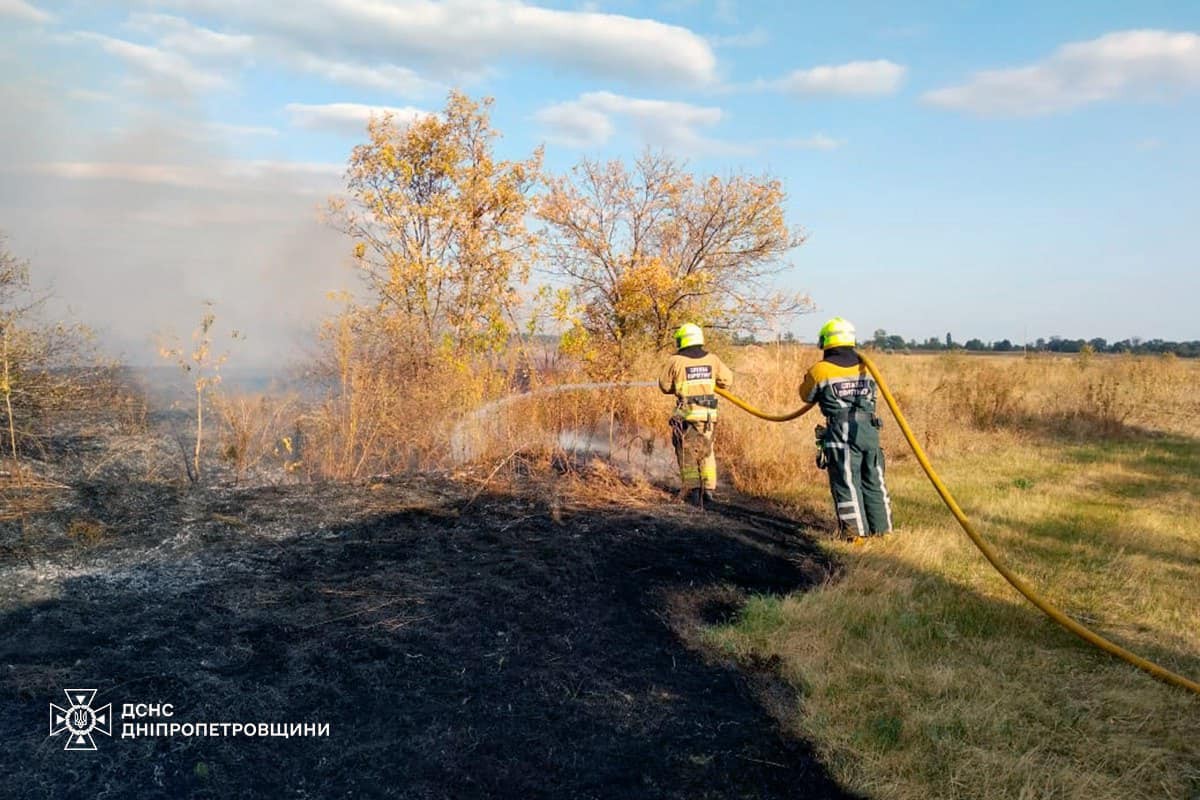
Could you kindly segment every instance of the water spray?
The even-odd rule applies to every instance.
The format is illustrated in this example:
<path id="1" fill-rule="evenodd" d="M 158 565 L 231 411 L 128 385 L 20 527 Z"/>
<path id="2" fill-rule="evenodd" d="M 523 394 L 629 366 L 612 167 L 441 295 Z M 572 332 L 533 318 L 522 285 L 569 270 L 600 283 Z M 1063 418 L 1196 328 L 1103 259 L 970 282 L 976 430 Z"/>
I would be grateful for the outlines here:
<path id="1" fill-rule="evenodd" d="M 497 411 L 508 406 L 534 398 L 567 392 L 625 388 L 641 388 L 657 386 L 655 381 L 611 381 L 609 382 L 586 382 L 556 385 L 542 387 L 526 392 L 509 395 L 489 402 L 459 421 L 451 433 L 451 455 L 455 462 L 460 463 L 470 459 L 472 455 L 468 441 L 468 427 L 479 426 L 482 421 L 490 417 Z"/>

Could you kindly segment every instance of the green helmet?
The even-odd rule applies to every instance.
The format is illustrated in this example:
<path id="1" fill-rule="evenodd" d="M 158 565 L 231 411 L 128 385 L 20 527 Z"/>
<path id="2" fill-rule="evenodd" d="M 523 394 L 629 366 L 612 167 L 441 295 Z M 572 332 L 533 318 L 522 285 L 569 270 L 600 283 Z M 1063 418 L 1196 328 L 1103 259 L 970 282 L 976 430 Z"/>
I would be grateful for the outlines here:
<path id="1" fill-rule="evenodd" d="M 702 329 L 697 325 L 690 323 L 685 323 L 676 330 L 674 337 L 678 348 L 681 349 L 695 345 L 704 345 L 704 337 Z"/>
<path id="2" fill-rule="evenodd" d="M 843 346 L 855 347 L 856 343 L 856 332 L 854 326 L 848 321 L 840 317 L 836 317 L 826 322 L 820 329 L 818 342 L 821 349 Z"/>

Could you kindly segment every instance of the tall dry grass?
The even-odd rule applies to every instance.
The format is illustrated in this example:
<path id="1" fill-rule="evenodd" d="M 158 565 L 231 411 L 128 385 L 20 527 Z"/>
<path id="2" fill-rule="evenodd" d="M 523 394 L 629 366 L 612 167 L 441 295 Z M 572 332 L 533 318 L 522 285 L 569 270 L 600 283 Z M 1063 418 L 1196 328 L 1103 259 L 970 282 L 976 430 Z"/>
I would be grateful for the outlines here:
<path id="1" fill-rule="evenodd" d="M 295 453 L 296 425 L 299 403 L 295 396 L 266 394 L 236 394 L 214 393 L 210 402 L 220 424 L 217 446 L 220 458 L 232 470 L 235 483 L 240 483 L 256 470 L 264 466 L 290 473 L 295 471 L 299 463 Z"/>
<path id="2" fill-rule="evenodd" d="M 1185 434 L 1200 428 L 1200 396 L 1194 390 L 1200 364 L 1172 357 L 1035 355 L 983 356 L 953 352 L 927 355 L 877 354 L 875 358 L 919 439 L 931 457 L 977 453 L 1023 441 L 1053 440 L 1073 443 L 1124 438 L 1149 430 Z M 450 432 L 458 435 L 459 454 L 486 461 L 520 449 L 554 448 L 583 436 L 599 450 L 670 452 L 666 421 L 673 404 L 653 387 L 606 387 L 555 392 L 555 385 L 589 383 L 584 371 L 561 370 L 549 375 L 535 375 L 531 393 L 508 397 L 500 406 L 467 412 Z M 719 467 L 726 481 L 745 494 L 786 498 L 800 485 L 824 482 L 816 466 L 813 427 L 822 421 L 815 410 L 799 421 L 783 425 L 763 422 L 724 402 L 716 436 Z M 798 387 L 805 371 L 821 357 L 815 348 L 783 344 L 715 348 L 735 370 L 734 392 L 764 410 L 782 412 L 799 407 Z M 889 421 L 881 434 L 890 461 L 901 464 L 912 457 L 896 426 Z M 631 382 L 655 381 L 664 355 L 643 353 L 628 372 Z"/>
<path id="3" fill-rule="evenodd" d="M 931 457 L 977 453 L 1018 443 L 1051 440 L 1066 444 L 1127 439 L 1148 431 L 1192 436 L 1200 427 L 1200 363 L 1162 356 L 1095 356 L 1088 358 L 1054 355 L 979 356 L 953 352 L 933 355 L 880 354 L 873 356 L 919 439 Z M 817 411 L 789 425 L 766 424 L 731 408 L 722 417 L 720 447 L 738 489 L 756 495 L 787 495 L 799 482 L 822 477 L 810 463 L 814 454 L 812 427 L 820 421 Z M 756 346 L 735 349 L 731 360 L 736 370 L 738 393 L 760 407 L 776 411 L 791 410 L 801 402 L 796 392 L 804 371 L 821 356 L 815 348 Z M 891 462 L 902 463 L 911 458 L 906 444 L 881 402 L 884 447 Z"/>
<path id="4" fill-rule="evenodd" d="M 521 348 L 505 354 L 463 354 L 419 349 L 393 318 L 350 312 L 332 321 L 325 331 L 323 350 L 309 374 L 321 389 L 321 398 L 297 420 L 295 465 L 308 479 L 357 479 L 368 475 L 443 466 L 455 462 L 455 431 L 459 423 L 490 401 L 507 393 L 516 383 L 521 360 Z"/>

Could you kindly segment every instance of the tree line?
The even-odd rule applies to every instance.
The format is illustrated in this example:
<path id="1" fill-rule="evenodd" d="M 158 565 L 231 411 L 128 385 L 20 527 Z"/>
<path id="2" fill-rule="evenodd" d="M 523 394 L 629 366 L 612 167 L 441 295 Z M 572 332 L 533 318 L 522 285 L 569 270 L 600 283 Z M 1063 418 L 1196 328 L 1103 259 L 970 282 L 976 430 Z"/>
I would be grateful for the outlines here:
<path id="1" fill-rule="evenodd" d="M 951 333 L 947 333 L 944 338 L 933 337 L 920 341 L 889 333 L 883 329 L 877 329 L 868 344 L 878 349 L 893 351 L 933 351 L 964 350 L 974 352 L 1000 352 L 1103 353 L 1118 354 L 1153 355 L 1171 354 L 1185 358 L 1200 357 L 1200 340 L 1178 342 L 1156 338 L 1146 340 L 1139 337 L 1132 337 L 1112 342 L 1100 337 L 1088 339 L 1071 339 L 1058 336 L 1040 337 L 1031 342 L 1015 343 L 1008 339 L 985 341 L 974 337 L 962 343 L 955 341 Z"/>

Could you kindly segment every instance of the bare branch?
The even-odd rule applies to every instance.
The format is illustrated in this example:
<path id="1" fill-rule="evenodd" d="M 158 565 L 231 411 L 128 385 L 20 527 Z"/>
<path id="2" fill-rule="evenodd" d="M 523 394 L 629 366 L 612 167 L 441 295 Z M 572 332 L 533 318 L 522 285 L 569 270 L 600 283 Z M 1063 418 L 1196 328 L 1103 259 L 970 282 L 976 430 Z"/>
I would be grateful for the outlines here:
<path id="1" fill-rule="evenodd" d="M 663 345 L 674 327 L 686 320 L 727 328 L 760 326 L 775 317 L 805 309 L 805 298 L 787 298 L 771 288 L 766 280 L 788 268 L 786 254 L 803 242 L 803 234 L 787 225 L 783 207 L 785 196 L 778 179 L 740 175 L 699 179 L 687 172 L 684 164 L 665 154 L 646 151 L 628 168 L 618 161 L 603 165 L 584 159 L 570 176 L 548 180 L 549 190 L 538 206 L 538 215 L 545 224 L 551 273 L 568 280 L 575 302 L 574 324 L 619 354 L 632 342 Z"/>

